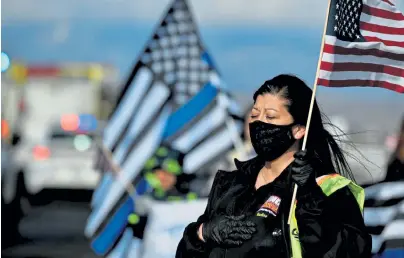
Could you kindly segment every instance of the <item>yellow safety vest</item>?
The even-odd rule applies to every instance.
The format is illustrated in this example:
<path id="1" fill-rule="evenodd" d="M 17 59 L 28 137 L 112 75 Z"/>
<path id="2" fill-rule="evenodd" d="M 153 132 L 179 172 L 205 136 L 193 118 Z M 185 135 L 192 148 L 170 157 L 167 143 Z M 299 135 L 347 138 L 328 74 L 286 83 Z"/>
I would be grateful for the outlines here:
<path id="1" fill-rule="evenodd" d="M 363 215 L 363 210 L 365 197 L 365 193 L 363 188 L 354 183 L 350 180 L 338 174 L 331 174 L 329 175 L 322 176 L 316 179 L 318 184 L 321 188 L 323 192 L 326 196 L 329 196 L 338 190 L 346 186 L 349 188 L 357 201 Z M 290 238 L 292 250 L 292 258 L 302 258 L 301 246 L 299 239 L 299 234 L 297 222 L 295 215 L 296 202 L 293 204 L 292 211 L 292 216 L 290 224 Z"/>

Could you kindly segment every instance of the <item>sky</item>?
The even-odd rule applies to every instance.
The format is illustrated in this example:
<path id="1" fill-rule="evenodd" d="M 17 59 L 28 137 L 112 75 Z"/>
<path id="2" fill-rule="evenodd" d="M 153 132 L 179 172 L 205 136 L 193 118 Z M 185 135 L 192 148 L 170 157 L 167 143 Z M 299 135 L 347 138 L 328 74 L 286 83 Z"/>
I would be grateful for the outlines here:
<path id="1" fill-rule="evenodd" d="M 327 1 L 315 0 L 189 0 L 204 42 L 219 68 L 229 90 L 243 96 L 250 96 L 266 80 L 280 73 L 290 73 L 298 75 L 310 85 L 313 84 L 321 42 L 324 21 L 326 15 Z M 128 74 L 142 48 L 152 33 L 153 29 L 169 2 L 167 0 L 2 0 L 2 51 L 7 52 L 11 59 L 33 64 L 41 63 L 46 64 L 68 62 L 101 62 L 114 65 L 119 70 L 122 80 Z M 403 95 L 383 89 L 367 88 L 352 88 L 338 89 L 320 88 L 318 94 L 328 101 L 343 99 L 358 100 L 373 103 L 384 102 L 394 103 L 404 110 L 404 106 L 396 103 L 402 103 Z M 404 11 L 404 1 L 396 1 Z"/>
<path id="2" fill-rule="evenodd" d="M 229 91 L 237 95 L 245 108 L 252 100 L 252 94 L 264 81 L 280 73 L 289 73 L 297 75 L 313 86 L 316 70 L 328 0 L 188 0 L 191 6 L 201 33 L 202 39 L 218 67 Z M 56 64 L 66 62 L 100 62 L 113 65 L 119 70 L 122 82 L 125 79 L 168 4 L 170 0 L 3 0 L 1 23 L 2 49 L 14 60 L 19 60 L 29 64 Z M 322 109 L 330 116 L 343 116 L 354 132 L 366 132 L 364 143 L 382 142 L 380 135 L 395 134 L 403 118 L 404 104 L 404 95 L 380 88 L 328 88 L 322 87 L 317 89 L 317 99 Z M 389 0 L 395 2 L 404 13 L 404 0 Z"/>

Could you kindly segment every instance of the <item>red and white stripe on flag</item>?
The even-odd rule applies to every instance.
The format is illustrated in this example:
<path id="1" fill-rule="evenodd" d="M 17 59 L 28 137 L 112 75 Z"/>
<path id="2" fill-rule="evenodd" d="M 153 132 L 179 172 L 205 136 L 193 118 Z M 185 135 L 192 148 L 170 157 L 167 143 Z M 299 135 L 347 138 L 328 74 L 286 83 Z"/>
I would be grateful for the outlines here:
<path id="1" fill-rule="evenodd" d="M 318 85 L 333 87 L 347 87 L 351 86 L 380 87 L 403 93 L 404 93 L 404 14 L 399 11 L 394 5 L 394 0 L 363 0 L 362 11 L 360 14 L 359 27 L 363 42 L 343 40 L 334 35 L 325 34 L 323 52 L 319 74 Z M 338 17 L 330 17 L 329 21 Z M 337 5 L 341 2 L 332 1 Z"/>

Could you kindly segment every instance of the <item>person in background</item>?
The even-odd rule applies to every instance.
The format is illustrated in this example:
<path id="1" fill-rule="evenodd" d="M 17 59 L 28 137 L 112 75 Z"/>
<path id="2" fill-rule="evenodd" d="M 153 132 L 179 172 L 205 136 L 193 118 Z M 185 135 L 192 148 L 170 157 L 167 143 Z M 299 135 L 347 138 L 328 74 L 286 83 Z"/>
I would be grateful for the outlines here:
<path id="1" fill-rule="evenodd" d="M 393 154 L 386 173 L 385 181 L 393 181 L 404 180 L 404 118 L 403 118 L 401 126 L 401 128 L 398 134 L 397 145 L 395 152 Z"/>
<path id="2" fill-rule="evenodd" d="M 303 138 L 306 133 L 306 125 L 312 93 L 311 89 L 299 78 L 289 75 L 279 75 L 265 82 L 254 94 L 254 105 L 249 126 L 251 141 L 257 157 L 244 162 L 235 161 L 237 169 L 230 173 L 223 171 L 217 172 L 209 197 L 205 212 L 195 222 L 188 225 L 177 248 L 176 257 L 229 257 L 233 258 L 250 257 L 315 258 L 319 257 L 336 258 L 366 258 L 371 256 L 371 237 L 366 231 L 362 214 L 364 194 L 363 189 L 352 181 L 352 173 L 340 148 L 331 134 L 324 128 L 318 104 L 314 103 L 306 151 L 301 151 Z M 287 225 L 294 184 L 298 184 L 297 202 L 292 204 L 291 224 Z"/>
<path id="3" fill-rule="evenodd" d="M 404 118 L 397 138 L 397 145 L 395 150 L 392 154 L 391 160 L 387 169 L 385 179 L 380 182 L 369 186 L 365 188 L 366 194 L 365 207 L 364 211 L 366 224 L 368 232 L 372 235 L 373 243 L 372 252 L 375 258 L 404 257 L 404 179 Z"/>
<path id="4" fill-rule="evenodd" d="M 167 199 L 172 200 L 182 198 L 186 198 L 187 194 L 195 195 L 191 191 L 191 183 L 196 177 L 196 175 L 183 173 L 184 154 L 179 151 L 169 147 L 163 146 L 156 151 L 156 155 L 150 159 L 148 161 L 145 166 L 145 178 L 153 188 L 152 195 L 155 200 L 165 200 Z"/>
<path id="5" fill-rule="evenodd" d="M 148 186 L 143 186 L 149 188 L 149 194 L 146 194 L 146 198 L 151 198 L 157 201 L 164 201 L 168 202 L 186 199 L 190 200 L 198 198 L 198 195 L 191 191 L 191 183 L 197 177 L 193 174 L 185 174 L 182 169 L 184 157 L 184 154 L 167 146 L 161 146 L 151 158 L 145 163 L 144 174 L 145 181 L 139 183 L 144 184 L 146 181 Z M 133 231 L 136 238 L 143 239 L 144 230 L 147 224 L 147 219 L 148 217 L 147 212 L 141 215 L 133 214 L 129 215 L 129 224 Z"/>

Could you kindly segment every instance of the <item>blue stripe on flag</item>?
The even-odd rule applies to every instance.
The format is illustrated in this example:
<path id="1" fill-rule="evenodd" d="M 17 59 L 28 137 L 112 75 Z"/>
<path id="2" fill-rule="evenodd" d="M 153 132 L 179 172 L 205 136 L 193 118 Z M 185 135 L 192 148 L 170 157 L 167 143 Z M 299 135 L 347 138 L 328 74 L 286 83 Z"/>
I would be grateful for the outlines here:
<path id="1" fill-rule="evenodd" d="M 112 172 L 106 172 L 108 173 L 103 176 L 100 186 L 94 192 L 91 205 L 93 209 L 95 209 L 100 205 L 98 205 L 103 199 L 108 191 L 110 184 L 114 179 Z M 142 195 L 150 189 L 150 187 L 146 180 L 142 179 L 138 184 L 136 191 L 138 195 Z"/>
<path id="2" fill-rule="evenodd" d="M 201 112 L 214 100 L 218 93 L 218 89 L 210 83 L 207 83 L 201 90 L 198 94 L 197 94 L 187 103 L 181 107 L 175 112 L 172 114 L 168 120 L 167 125 L 164 132 L 163 137 L 165 139 L 172 136 L 180 130 L 184 126 L 188 123 L 194 118 Z"/>
<path id="3" fill-rule="evenodd" d="M 145 179 L 142 179 L 138 184 L 136 187 L 136 191 L 138 195 L 142 195 L 146 193 L 150 188 L 150 186 Z"/>
<path id="4" fill-rule="evenodd" d="M 128 215 L 134 211 L 134 204 L 133 200 L 128 196 L 126 200 L 123 204 L 115 213 L 100 234 L 92 241 L 91 246 L 94 251 L 97 255 L 105 255 L 108 251 L 113 245 L 115 241 L 120 235 L 125 228 L 127 224 L 127 219 Z"/>
<path id="5" fill-rule="evenodd" d="M 383 252 L 379 257 L 382 258 L 395 258 L 404 257 L 404 248 L 397 248 L 395 249 L 388 249 L 384 251 Z"/>
<path id="6" fill-rule="evenodd" d="M 92 247 L 96 250 L 94 245 L 99 246 L 112 246 L 113 244 L 119 236 L 123 229 L 127 224 L 127 216 L 135 210 L 133 204 L 134 206 L 133 200 L 129 197 L 124 203 L 117 211 L 113 216 L 110 221 L 104 229 L 93 241 Z M 145 179 L 141 179 L 136 188 L 136 191 L 139 196 L 143 195 L 151 188 Z M 102 250 L 99 247 L 98 250 Z"/>

